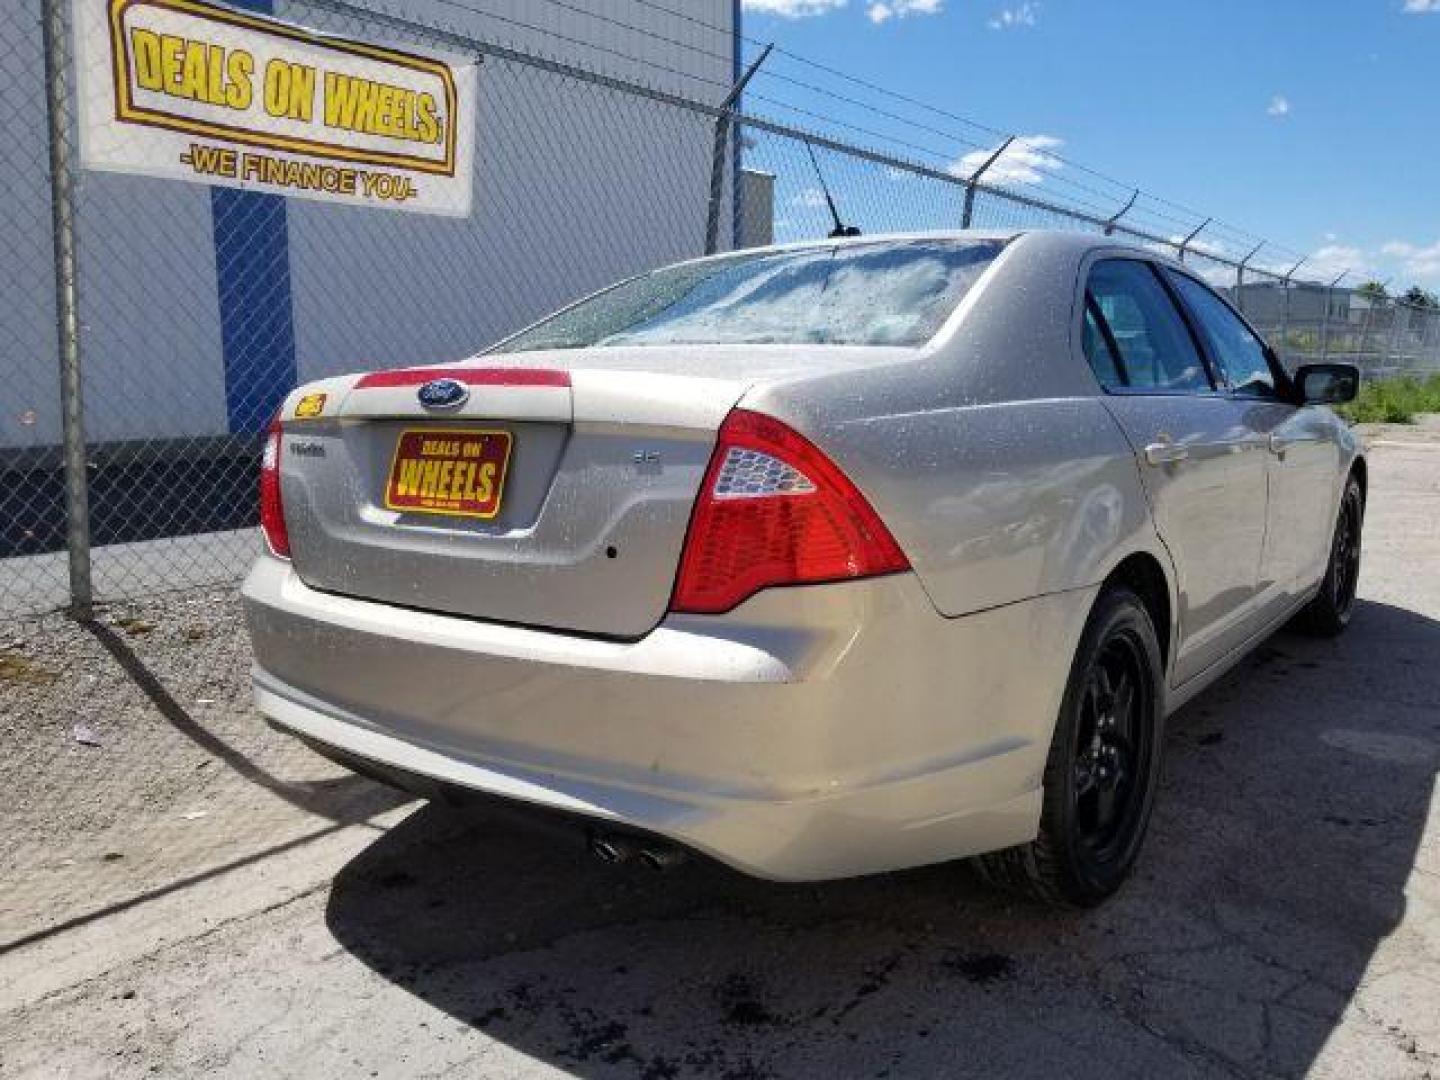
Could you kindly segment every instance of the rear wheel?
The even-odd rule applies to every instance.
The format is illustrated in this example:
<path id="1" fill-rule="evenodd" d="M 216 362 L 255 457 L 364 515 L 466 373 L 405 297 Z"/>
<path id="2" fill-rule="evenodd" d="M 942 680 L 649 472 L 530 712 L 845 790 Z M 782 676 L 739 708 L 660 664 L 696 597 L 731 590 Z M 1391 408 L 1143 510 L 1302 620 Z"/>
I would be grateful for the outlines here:
<path id="1" fill-rule="evenodd" d="M 1046 764 L 1042 813 L 1037 839 L 1025 845 L 980 856 L 976 862 L 982 877 L 994 884 L 1025 892 L 1054 905 L 1094 906 L 1116 891 L 1134 866 L 1149 820 L 1160 773 L 1163 667 L 1156 632 L 1142 600 L 1126 587 L 1109 587 L 1101 593 L 1089 618 L 1071 671 Z"/>
<path id="2" fill-rule="evenodd" d="M 1341 502 L 1326 572 L 1317 594 L 1295 619 L 1294 627 L 1302 632 L 1325 637 L 1336 636 L 1347 627 L 1353 613 L 1360 567 L 1364 501 L 1363 492 L 1357 479 L 1352 475 L 1348 480 Z"/>

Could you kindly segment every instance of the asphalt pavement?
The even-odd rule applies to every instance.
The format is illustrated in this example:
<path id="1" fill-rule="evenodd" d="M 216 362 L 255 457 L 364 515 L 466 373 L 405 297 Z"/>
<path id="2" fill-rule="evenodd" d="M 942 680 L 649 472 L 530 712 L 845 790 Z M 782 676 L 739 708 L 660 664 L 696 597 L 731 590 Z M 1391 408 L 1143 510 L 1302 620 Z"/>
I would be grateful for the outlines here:
<path id="1" fill-rule="evenodd" d="M 577 839 L 529 831 L 481 812 L 382 801 L 328 818 L 300 798 L 285 801 L 284 839 L 253 829 L 214 866 L 174 869 L 130 897 L 87 904 L 83 874 L 69 866 L 62 918 L 32 904 L 0 950 L 0 1076 L 589 1077 L 1229 1076 L 1440 1077 L 1440 595 L 1440 431 L 1392 429 L 1376 434 L 1360 605 L 1349 633 L 1331 642 L 1282 633 L 1171 720 L 1164 787 L 1139 872 L 1117 899 L 1092 913 L 1054 912 L 986 889 L 960 864 L 820 886 L 771 886 L 701 862 L 665 873 L 596 863 Z M 285 758 L 278 788 L 248 786 L 250 802 L 215 802 L 206 821 L 254 821 L 254 807 L 293 793 L 309 759 Z"/>

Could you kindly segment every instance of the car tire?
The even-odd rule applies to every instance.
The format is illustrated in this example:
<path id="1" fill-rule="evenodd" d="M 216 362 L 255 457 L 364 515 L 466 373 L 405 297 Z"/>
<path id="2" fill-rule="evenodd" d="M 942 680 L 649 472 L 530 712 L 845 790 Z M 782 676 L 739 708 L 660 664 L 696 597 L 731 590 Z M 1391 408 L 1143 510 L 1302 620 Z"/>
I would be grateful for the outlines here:
<path id="1" fill-rule="evenodd" d="M 1070 673 L 1044 773 L 1044 794 L 1038 836 L 1030 843 L 980 856 L 974 861 L 981 877 L 992 884 L 1061 907 L 1092 907 L 1117 891 L 1133 868 L 1147 828 L 1159 782 L 1163 733 L 1163 660 L 1152 619 L 1138 595 L 1126 587 L 1114 586 L 1102 590 L 1088 619 Z"/>
<path id="2" fill-rule="evenodd" d="M 1348 479 L 1341 501 L 1326 571 L 1316 595 L 1297 616 L 1292 625 L 1295 629 L 1312 636 L 1333 637 L 1343 632 L 1348 625 L 1353 613 L 1360 566 L 1364 511 L 1364 495 L 1358 480 L 1353 475 Z"/>

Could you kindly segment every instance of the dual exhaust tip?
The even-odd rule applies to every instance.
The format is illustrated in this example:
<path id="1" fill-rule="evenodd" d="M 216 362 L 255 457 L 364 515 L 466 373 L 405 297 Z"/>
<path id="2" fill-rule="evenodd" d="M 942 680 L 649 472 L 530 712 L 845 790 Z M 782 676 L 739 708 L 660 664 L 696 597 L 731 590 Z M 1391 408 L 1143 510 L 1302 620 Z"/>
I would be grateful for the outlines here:
<path id="1" fill-rule="evenodd" d="M 592 854 L 602 862 L 617 865 L 637 862 L 653 870 L 661 871 L 673 869 L 687 861 L 686 853 L 678 848 L 648 841 L 641 843 L 630 837 L 618 834 L 595 833 L 590 836 L 589 847 Z"/>

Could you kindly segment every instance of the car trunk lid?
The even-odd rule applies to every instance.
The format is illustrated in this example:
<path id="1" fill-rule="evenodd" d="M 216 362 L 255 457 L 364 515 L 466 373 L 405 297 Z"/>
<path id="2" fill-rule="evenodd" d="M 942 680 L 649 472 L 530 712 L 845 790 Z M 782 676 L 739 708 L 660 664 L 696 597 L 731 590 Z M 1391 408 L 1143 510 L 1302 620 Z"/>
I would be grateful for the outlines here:
<path id="1" fill-rule="evenodd" d="M 311 587 L 404 606 L 523 625 L 627 638 L 642 636 L 665 615 L 694 499 L 719 425 L 750 384 L 748 378 L 715 378 L 692 370 L 656 370 L 657 350 L 649 349 L 650 367 L 584 366 L 582 356 L 524 356 L 514 366 L 486 358 L 449 366 L 382 372 L 319 383 L 298 390 L 287 403 L 281 455 L 281 488 L 294 568 Z M 442 381 L 454 381 L 447 409 L 421 404 L 419 390 Z"/>

